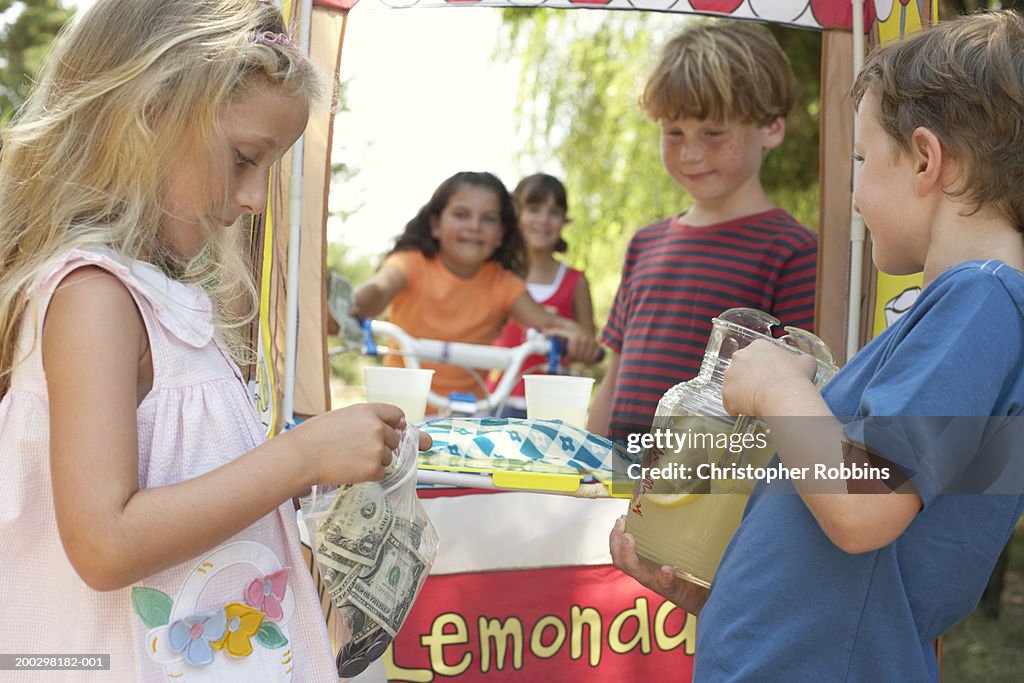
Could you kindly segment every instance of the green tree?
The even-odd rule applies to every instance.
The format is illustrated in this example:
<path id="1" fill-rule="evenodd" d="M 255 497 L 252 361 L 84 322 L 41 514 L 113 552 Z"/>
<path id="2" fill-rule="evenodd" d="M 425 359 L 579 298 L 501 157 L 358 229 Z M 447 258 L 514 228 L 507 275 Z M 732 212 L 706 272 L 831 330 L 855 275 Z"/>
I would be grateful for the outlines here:
<path id="1" fill-rule="evenodd" d="M 58 0 L 0 0 L 0 123 L 7 121 L 24 101 L 41 65 L 44 54 L 60 28 L 73 14 L 73 10 L 64 9 Z"/>
<path id="2" fill-rule="evenodd" d="M 555 169 L 562 174 L 568 188 L 572 221 L 565 234 L 570 247 L 568 260 L 588 273 L 599 323 L 605 318 L 619 280 L 619 268 L 629 236 L 639 227 L 687 208 L 689 198 L 668 176 L 660 163 L 659 126 L 644 116 L 636 100 L 664 42 L 686 21 L 700 20 L 672 13 L 561 11 L 546 9 L 507 9 L 503 15 L 506 31 L 499 52 L 520 57 L 522 66 L 517 107 L 522 140 L 519 164 L 522 169 Z M 813 228 L 817 223 L 818 119 L 820 92 L 820 34 L 809 31 L 773 27 L 773 31 L 791 59 L 800 87 L 800 98 L 788 121 L 786 143 L 767 157 L 762 174 L 767 190 L 774 200 Z"/>
<path id="3" fill-rule="evenodd" d="M 328 272 L 337 272 L 357 286 L 369 280 L 375 271 L 375 265 L 370 258 L 353 253 L 349 246 L 336 242 L 332 242 L 328 244 L 326 260 Z"/>
<path id="4" fill-rule="evenodd" d="M 951 18 L 956 15 L 969 13 L 981 9 L 1010 9 L 1020 12 L 1024 11 L 1024 0 L 939 0 L 939 18 L 944 19 Z"/>

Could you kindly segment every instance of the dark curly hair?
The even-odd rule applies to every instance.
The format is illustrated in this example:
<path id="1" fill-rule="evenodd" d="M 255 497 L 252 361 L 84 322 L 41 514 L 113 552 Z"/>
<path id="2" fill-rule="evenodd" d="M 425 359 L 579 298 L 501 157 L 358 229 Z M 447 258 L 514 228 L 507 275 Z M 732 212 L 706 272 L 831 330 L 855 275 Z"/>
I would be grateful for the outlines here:
<path id="1" fill-rule="evenodd" d="M 492 190 L 498 199 L 500 207 L 500 220 L 504 229 L 501 243 L 489 260 L 497 262 L 506 269 L 522 277 L 526 274 L 526 256 L 524 243 L 519 232 L 514 203 L 505 186 L 495 175 L 487 172 L 472 172 L 464 171 L 451 176 L 440 184 L 430 199 L 406 225 L 390 253 L 416 249 L 429 258 L 436 256 L 439 250 L 439 241 L 432 235 L 431 220 L 439 217 L 455 192 L 465 186 L 481 187 Z"/>
<path id="2" fill-rule="evenodd" d="M 533 204 L 542 204 L 551 198 L 567 217 L 568 211 L 566 190 L 562 182 L 553 176 L 543 173 L 536 173 L 522 179 L 513 191 L 512 195 L 519 215 L 525 206 Z M 560 236 L 553 248 L 554 252 L 562 253 L 568 250 L 568 243 Z"/>

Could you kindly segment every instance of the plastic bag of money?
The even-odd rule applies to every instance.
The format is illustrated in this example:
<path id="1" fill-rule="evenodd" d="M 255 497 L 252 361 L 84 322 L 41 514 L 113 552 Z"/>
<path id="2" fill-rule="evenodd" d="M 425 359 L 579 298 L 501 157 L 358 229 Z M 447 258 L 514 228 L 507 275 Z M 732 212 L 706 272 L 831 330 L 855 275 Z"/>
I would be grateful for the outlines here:
<path id="1" fill-rule="evenodd" d="M 437 553 L 438 535 L 416 494 L 417 430 L 410 425 L 403 432 L 390 469 L 383 480 L 317 490 L 300 501 L 320 574 L 323 592 L 331 601 L 324 605 L 330 639 L 338 649 L 337 657 L 338 673 L 341 678 L 350 678 L 359 674 L 384 653 L 403 624 L 429 572 Z"/>

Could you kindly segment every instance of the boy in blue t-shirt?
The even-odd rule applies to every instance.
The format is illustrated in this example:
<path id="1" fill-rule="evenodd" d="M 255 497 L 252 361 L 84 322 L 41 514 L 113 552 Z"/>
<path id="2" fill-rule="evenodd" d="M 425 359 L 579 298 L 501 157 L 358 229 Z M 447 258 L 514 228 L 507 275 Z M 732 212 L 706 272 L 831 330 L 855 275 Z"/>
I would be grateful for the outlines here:
<path id="1" fill-rule="evenodd" d="M 700 681 L 938 681 L 938 666 L 931 642 L 974 609 L 994 564 L 1024 508 L 1021 473 L 1024 401 L 1024 58 L 1024 19 L 1010 11 L 959 17 L 882 48 L 869 59 L 853 86 L 859 114 L 854 152 L 863 160 L 853 201 L 872 235 L 874 261 L 881 271 L 894 274 L 924 273 L 923 294 L 905 316 L 861 350 L 819 396 L 803 359 L 769 343 L 756 343 L 734 354 L 722 392 L 729 413 L 761 416 L 768 423 L 781 466 L 828 474 L 758 487 L 715 575 L 710 594 L 635 556 L 635 540 L 617 523 L 609 542 L 618 567 L 694 614 L 700 612 L 694 679 Z M 885 473 L 881 481 L 857 478 L 856 471 Z"/>

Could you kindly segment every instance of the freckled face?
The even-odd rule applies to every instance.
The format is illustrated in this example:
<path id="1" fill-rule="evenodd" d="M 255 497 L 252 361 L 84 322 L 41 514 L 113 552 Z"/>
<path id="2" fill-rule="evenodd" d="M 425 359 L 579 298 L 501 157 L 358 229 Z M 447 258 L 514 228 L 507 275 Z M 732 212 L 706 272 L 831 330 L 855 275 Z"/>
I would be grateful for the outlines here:
<path id="1" fill-rule="evenodd" d="M 241 216 L 259 213 L 265 209 L 270 166 L 298 139 L 306 125 L 309 110 L 303 99 L 272 86 L 254 84 L 242 90 L 223 110 L 218 118 L 221 135 L 207 148 L 185 147 L 173 161 L 164 198 L 165 214 L 159 232 L 162 241 L 182 258 L 189 259 L 199 254 L 209 239 L 209 230 L 234 225 Z"/>
<path id="2" fill-rule="evenodd" d="M 777 146 L 783 138 L 772 126 L 759 126 L 755 124 L 734 122 L 720 123 L 690 118 L 662 121 L 661 147 L 663 164 L 671 177 L 697 201 L 714 203 L 728 199 L 751 184 L 756 184 L 764 150 Z"/>

